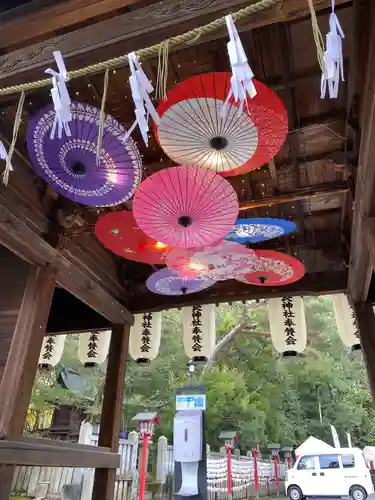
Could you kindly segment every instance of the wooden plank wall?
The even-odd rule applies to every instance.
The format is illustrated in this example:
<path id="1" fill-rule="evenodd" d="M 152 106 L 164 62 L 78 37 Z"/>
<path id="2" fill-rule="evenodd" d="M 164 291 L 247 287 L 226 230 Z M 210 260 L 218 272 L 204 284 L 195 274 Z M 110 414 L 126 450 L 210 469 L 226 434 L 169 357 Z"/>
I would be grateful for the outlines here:
<path id="1" fill-rule="evenodd" d="M 12 253 L 4 247 L 0 245 L 0 274 L 1 278 L 0 301 L 0 380 L 3 372 L 12 338 L 22 300 L 30 265 Z"/>

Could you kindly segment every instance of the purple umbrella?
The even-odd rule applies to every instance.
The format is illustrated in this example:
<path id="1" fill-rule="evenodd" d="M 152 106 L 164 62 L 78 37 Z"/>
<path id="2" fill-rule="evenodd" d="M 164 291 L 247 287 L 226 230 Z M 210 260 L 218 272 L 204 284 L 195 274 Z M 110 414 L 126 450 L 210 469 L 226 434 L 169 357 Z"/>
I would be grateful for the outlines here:
<path id="1" fill-rule="evenodd" d="M 92 106 L 74 101 L 71 105 L 72 117 L 70 124 L 71 136 L 63 135 L 61 139 L 57 137 L 51 139 L 50 134 L 55 115 L 52 105 L 45 107 L 31 120 L 27 134 L 27 144 L 30 157 L 37 171 L 56 192 L 78 203 L 91 206 L 113 206 L 126 201 L 132 197 L 141 179 L 142 164 L 139 152 L 131 137 L 125 142 L 126 129 L 110 115 L 106 115 L 103 134 L 102 149 L 100 157 L 100 165 L 97 165 L 96 152 L 100 114 L 100 110 Z"/>
<path id="2" fill-rule="evenodd" d="M 153 273 L 147 280 L 146 285 L 149 290 L 155 293 L 163 295 L 181 295 L 194 293 L 200 291 L 213 285 L 215 281 L 206 277 L 197 277 L 193 279 L 183 279 L 167 268 L 165 268 Z"/>

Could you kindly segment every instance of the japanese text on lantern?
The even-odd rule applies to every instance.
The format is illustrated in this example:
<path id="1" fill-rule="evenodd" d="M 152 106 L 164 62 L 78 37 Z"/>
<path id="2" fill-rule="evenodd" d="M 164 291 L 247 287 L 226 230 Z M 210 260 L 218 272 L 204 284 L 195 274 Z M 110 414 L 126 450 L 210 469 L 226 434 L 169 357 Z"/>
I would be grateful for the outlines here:
<path id="1" fill-rule="evenodd" d="M 45 343 L 43 356 L 43 360 L 49 360 L 52 358 L 55 342 L 55 338 L 54 340 L 53 336 L 49 336 Z"/>
<path id="2" fill-rule="evenodd" d="M 92 332 L 89 337 L 87 357 L 90 358 L 95 358 L 97 355 L 98 340 L 99 336 L 98 332 Z"/>
<path id="3" fill-rule="evenodd" d="M 149 352 L 151 348 L 151 339 L 152 317 L 152 313 L 145 313 L 143 316 L 142 328 L 141 345 L 141 352 Z"/>
<path id="4" fill-rule="evenodd" d="M 352 320 L 352 323 L 354 331 L 354 335 L 358 340 L 360 339 L 358 329 L 357 324 L 352 306 L 349 305 L 350 312 Z"/>
<path id="5" fill-rule="evenodd" d="M 295 317 L 293 310 L 293 299 L 290 297 L 282 297 L 282 306 L 284 321 L 285 341 L 288 346 L 296 344 L 295 329 L 294 317 Z"/>
<path id="6" fill-rule="evenodd" d="M 197 305 L 192 307 L 192 347 L 193 351 L 197 351 L 198 352 L 202 351 L 202 305 Z"/>

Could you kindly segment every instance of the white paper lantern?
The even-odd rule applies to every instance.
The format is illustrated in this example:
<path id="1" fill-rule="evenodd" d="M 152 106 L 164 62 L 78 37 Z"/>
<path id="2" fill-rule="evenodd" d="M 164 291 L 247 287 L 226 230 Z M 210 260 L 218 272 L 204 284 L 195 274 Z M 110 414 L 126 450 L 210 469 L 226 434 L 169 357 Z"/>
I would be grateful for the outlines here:
<path id="1" fill-rule="evenodd" d="M 99 332 L 97 331 L 80 333 L 79 337 L 78 356 L 81 363 L 86 367 L 94 367 L 102 364 L 105 360 L 107 358 L 111 336 L 111 330 Z"/>
<path id="2" fill-rule="evenodd" d="M 281 298 L 269 299 L 267 303 L 268 312 L 270 327 L 270 332 L 273 344 L 276 350 L 284 357 L 296 357 L 298 353 L 302 353 L 306 347 L 307 337 L 305 313 L 304 305 L 302 297 L 283 297 Z"/>
<path id="3" fill-rule="evenodd" d="M 147 312 L 149 313 L 138 314 L 134 316 L 134 324 L 130 329 L 129 352 L 130 356 L 139 364 L 148 364 L 149 362 L 157 357 L 159 351 L 161 336 L 162 314 L 161 312 Z"/>
<path id="4" fill-rule="evenodd" d="M 353 309 L 348 300 L 347 296 L 344 294 L 334 294 L 333 299 L 334 310 L 338 331 L 341 339 L 344 345 L 350 348 L 351 350 L 356 351 L 361 349 L 359 333 Z"/>
<path id="5" fill-rule="evenodd" d="M 50 336 L 45 336 L 43 342 L 38 364 L 39 369 L 50 370 L 58 364 L 61 359 L 64 349 L 66 335 L 48 335 Z"/>
<path id="6" fill-rule="evenodd" d="M 215 308 L 213 303 L 208 305 L 198 305 L 191 307 L 186 307 L 181 310 L 183 341 L 185 351 L 188 357 L 196 362 L 205 361 L 211 357 L 214 351 L 216 343 Z"/>

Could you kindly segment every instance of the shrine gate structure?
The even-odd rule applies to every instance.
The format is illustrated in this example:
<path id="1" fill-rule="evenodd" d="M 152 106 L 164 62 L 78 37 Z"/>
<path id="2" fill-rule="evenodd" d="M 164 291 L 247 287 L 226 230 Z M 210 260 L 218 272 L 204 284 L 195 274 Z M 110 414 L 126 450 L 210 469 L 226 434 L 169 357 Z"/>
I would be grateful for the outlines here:
<path id="1" fill-rule="evenodd" d="M 48 88 L 27 91 L 8 186 L 0 184 L 0 500 L 8 500 L 14 465 L 96 467 L 94 500 L 112 499 L 118 457 L 116 453 L 124 388 L 130 328 L 136 313 L 196 304 L 215 303 L 295 295 L 314 295 L 347 292 L 354 307 L 373 398 L 375 401 L 375 319 L 373 309 L 375 298 L 375 113 L 375 0 L 336 0 L 336 11 L 345 32 L 344 49 L 345 78 L 337 99 L 320 100 L 320 72 L 312 30 L 308 0 L 277 0 L 237 23 L 254 75 L 277 92 L 288 109 L 289 133 L 283 148 L 269 164 L 249 174 L 230 178 L 240 200 L 240 216 L 293 218 L 298 228 L 295 234 L 260 244 L 258 248 L 283 250 L 304 262 L 306 275 L 291 285 L 272 287 L 253 286 L 235 281 L 220 282 L 196 294 L 167 297 L 150 293 L 144 285 L 153 268 L 117 257 L 102 247 L 92 229 L 103 209 L 80 206 L 58 195 L 38 176 L 28 156 L 25 139 L 30 116 L 51 101 Z M 44 78 L 44 70 L 54 66 L 53 50 L 61 50 L 69 71 L 156 44 L 255 2 L 251 0 L 98 0 L 94 2 L 86 0 L 7 0 L 0 5 L 0 88 Z M 87 331 L 112 328 L 98 448 L 22 437 L 23 430 L 44 334 Z M 190 42 L 169 48 L 168 88 L 194 74 L 228 70 L 225 26 L 211 33 L 202 33 Z M 128 83 L 128 67 L 111 69 L 105 110 L 129 128 L 133 120 L 133 105 Z M 68 86 L 72 98 L 100 107 L 103 90 L 103 74 L 97 73 L 72 80 Z M 0 93 L 0 138 L 8 150 L 20 95 Z M 147 175 L 172 164 L 152 137 L 146 149 L 137 131 L 134 136 L 141 153 Z M 313 4 L 322 33 L 327 33 L 331 0 L 314 0 Z M 144 57 L 143 67 L 155 85 L 158 59 Z M 131 208 L 130 201 L 122 208 Z"/>

